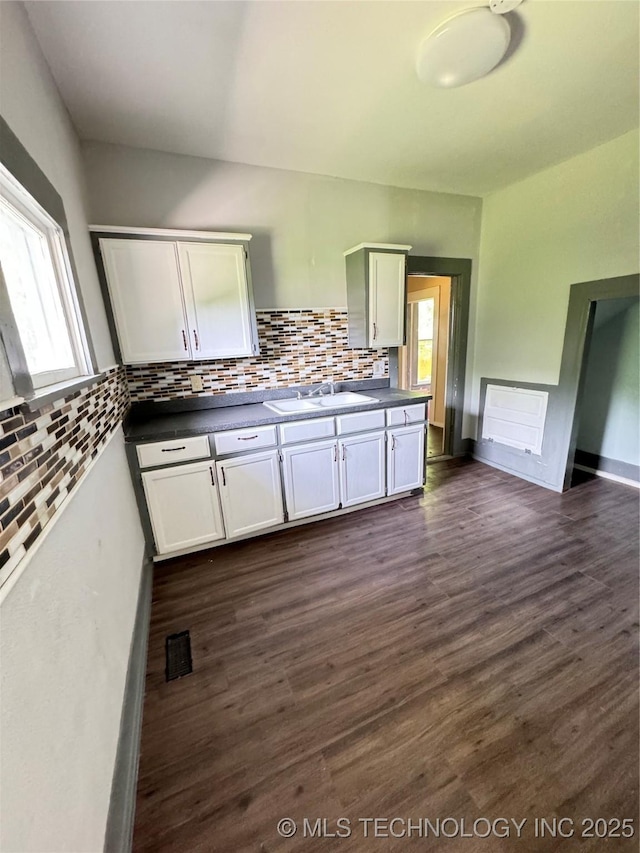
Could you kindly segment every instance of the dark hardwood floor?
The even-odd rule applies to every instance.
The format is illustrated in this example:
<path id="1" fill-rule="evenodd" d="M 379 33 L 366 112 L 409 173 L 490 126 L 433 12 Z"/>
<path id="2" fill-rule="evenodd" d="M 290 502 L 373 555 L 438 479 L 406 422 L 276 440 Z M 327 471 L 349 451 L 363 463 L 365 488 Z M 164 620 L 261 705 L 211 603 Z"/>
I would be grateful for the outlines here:
<path id="1" fill-rule="evenodd" d="M 475 462 L 452 461 L 429 466 L 426 495 L 175 560 L 156 568 L 134 845 L 134 851 L 360 851 L 440 850 L 445 851 L 637 851 L 638 845 L 638 491 L 596 478 L 560 496 Z M 520 836 L 460 837 L 460 823 L 442 824 L 452 837 L 377 837 L 365 837 L 361 817 L 466 820 L 467 835 L 475 818 L 527 820 Z M 195 672 L 179 681 L 164 682 L 164 636 L 190 629 Z M 633 819 L 634 838 L 579 838 L 584 818 Z M 302 820 L 328 818 L 327 831 L 334 831 L 337 817 L 351 819 L 350 838 L 304 838 Z M 535 837 L 534 818 L 571 818 L 576 824 L 573 838 Z M 299 822 L 299 831 L 291 840 L 278 836 L 276 823 L 287 816 Z M 396 836 L 407 831 L 407 824 L 395 823 Z"/>

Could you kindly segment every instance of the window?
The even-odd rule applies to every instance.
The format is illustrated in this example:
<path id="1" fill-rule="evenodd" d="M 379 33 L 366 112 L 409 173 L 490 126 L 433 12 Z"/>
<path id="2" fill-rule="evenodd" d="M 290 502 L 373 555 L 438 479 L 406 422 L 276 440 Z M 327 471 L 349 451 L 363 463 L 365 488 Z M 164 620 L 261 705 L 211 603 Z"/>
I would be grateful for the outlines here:
<path id="1" fill-rule="evenodd" d="M 418 301 L 409 303 L 410 323 L 408 340 L 411 388 L 423 388 L 432 384 L 432 368 L 434 333 L 434 316 L 435 300 L 432 296 Z"/>
<path id="2" fill-rule="evenodd" d="M 0 166 L 0 264 L 9 300 L 34 390 L 76 378 L 89 372 L 88 350 L 62 228 L 19 183 L 4 166 Z"/>

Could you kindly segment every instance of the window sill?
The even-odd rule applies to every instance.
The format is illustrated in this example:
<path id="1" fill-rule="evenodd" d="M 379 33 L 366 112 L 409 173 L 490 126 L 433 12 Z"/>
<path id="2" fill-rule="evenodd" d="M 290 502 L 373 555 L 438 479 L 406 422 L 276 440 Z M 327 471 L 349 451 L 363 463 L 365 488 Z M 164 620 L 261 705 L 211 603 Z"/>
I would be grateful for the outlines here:
<path id="1" fill-rule="evenodd" d="M 92 385 L 104 378 L 105 372 L 100 373 L 82 376 L 70 380 L 45 387 L 37 390 L 32 397 L 25 401 L 25 404 L 32 413 L 46 405 Z"/>

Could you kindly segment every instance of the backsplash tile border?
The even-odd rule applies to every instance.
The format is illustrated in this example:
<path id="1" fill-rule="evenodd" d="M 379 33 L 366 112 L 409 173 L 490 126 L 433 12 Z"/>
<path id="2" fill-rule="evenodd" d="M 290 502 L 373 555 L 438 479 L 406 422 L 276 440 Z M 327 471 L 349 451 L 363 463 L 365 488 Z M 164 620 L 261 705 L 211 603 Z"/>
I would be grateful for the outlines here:
<path id="1" fill-rule="evenodd" d="M 18 406 L 0 411 L 0 585 L 4 582 L 41 535 L 67 496 L 73 492 L 82 475 L 122 421 L 130 404 L 124 369 L 118 365 L 108 370 L 104 378 L 94 385 L 46 405 L 34 412 L 29 411 L 26 406 Z"/>
<path id="2" fill-rule="evenodd" d="M 223 360 L 170 362 L 125 366 L 131 402 L 163 401 L 249 391 L 283 388 L 293 385 L 306 385 L 333 379 L 339 381 L 373 378 L 373 363 L 381 358 L 386 364 L 381 378 L 388 378 L 388 349 L 349 349 L 348 343 L 347 311 L 342 309 L 282 309 L 256 312 L 260 350 L 259 356 Z M 203 377 L 203 392 L 191 391 L 190 377 L 196 375 Z"/>

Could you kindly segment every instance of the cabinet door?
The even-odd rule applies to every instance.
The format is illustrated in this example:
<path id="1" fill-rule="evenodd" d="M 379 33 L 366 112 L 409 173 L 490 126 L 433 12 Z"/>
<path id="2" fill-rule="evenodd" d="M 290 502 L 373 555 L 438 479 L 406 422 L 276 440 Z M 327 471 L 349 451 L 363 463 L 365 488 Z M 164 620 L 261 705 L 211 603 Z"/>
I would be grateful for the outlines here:
<path id="1" fill-rule="evenodd" d="M 227 537 L 240 536 L 260 529 L 274 526 L 282 523 L 284 518 L 278 454 L 276 450 L 217 461 L 218 478 Z"/>
<path id="2" fill-rule="evenodd" d="M 284 448 L 282 452 L 283 456 L 286 501 L 289 521 L 337 509 L 340 504 L 337 445 L 335 439 Z"/>
<path id="3" fill-rule="evenodd" d="M 188 340 L 176 246 L 175 242 L 113 239 L 100 239 L 100 246 L 123 362 L 128 364 L 187 359 L 191 357 Z"/>
<path id="4" fill-rule="evenodd" d="M 424 424 L 388 430 L 387 456 L 388 496 L 421 487 L 424 482 Z"/>
<path id="5" fill-rule="evenodd" d="M 405 313 L 405 296 L 406 262 L 404 253 L 369 252 L 369 338 L 370 346 L 375 348 L 379 347 L 400 346 L 404 345 Z"/>
<path id="6" fill-rule="evenodd" d="M 141 474 L 157 549 L 160 554 L 167 553 L 221 539 L 225 536 L 218 494 L 212 462 L 201 462 L 150 471 Z"/>
<path id="7" fill-rule="evenodd" d="M 341 439 L 339 443 L 341 501 L 343 508 L 385 496 L 385 472 L 384 431 Z"/>
<path id="8" fill-rule="evenodd" d="M 180 243 L 178 247 L 189 325 L 189 330 L 194 358 L 199 359 L 245 356 L 253 353 L 252 321 L 245 261 L 245 249 L 240 245 L 195 243 Z"/>

